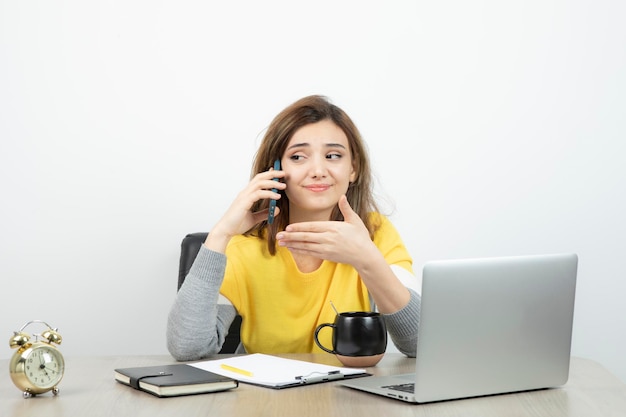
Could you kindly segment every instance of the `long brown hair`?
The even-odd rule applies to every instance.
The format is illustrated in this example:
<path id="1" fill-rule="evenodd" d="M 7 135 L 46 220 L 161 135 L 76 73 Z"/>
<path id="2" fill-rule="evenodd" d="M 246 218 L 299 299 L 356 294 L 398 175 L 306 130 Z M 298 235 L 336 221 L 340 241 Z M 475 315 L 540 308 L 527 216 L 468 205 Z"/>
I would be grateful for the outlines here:
<path id="1" fill-rule="evenodd" d="M 367 149 L 356 126 L 346 113 L 323 96 L 313 95 L 301 99 L 287 107 L 274 118 L 265 134 L 255 157 L 251 174 L 251 178 L 257 174 L 268 170 L 273 164 L 276 159 L 281 159 L 291 138 L 298 129 L 308 124 L 316 123 L 325 120 L 330 120 L 344 132 L 348 139 L 353 166 L 356 173 L 355 179 L 350 185 L 346 193 L 349 204 L 366 225 L 371 238 L 379 225 L 374 223 L 369 213 L 378 211 L 372 192 L 372 176 Z M 282 197 L 277 201 L 277 205 L 280 209 L 280 214 L 271 225 L 264 221 L 249 230 L 244 234 L 267 238 L 268 251 L 273 256 L 276 252 L 276 241 L 275 236 L 278 231 L 286 229 L 289 219 L 289 201 L 285 193 L 281 193 Z M 269 204 L 269 200 L 259 200 L 251 207 L 254 212 L 267 208 Z M 338 207 L 334 208 L 330 220 L 343 221 L 343 217 Z"/>

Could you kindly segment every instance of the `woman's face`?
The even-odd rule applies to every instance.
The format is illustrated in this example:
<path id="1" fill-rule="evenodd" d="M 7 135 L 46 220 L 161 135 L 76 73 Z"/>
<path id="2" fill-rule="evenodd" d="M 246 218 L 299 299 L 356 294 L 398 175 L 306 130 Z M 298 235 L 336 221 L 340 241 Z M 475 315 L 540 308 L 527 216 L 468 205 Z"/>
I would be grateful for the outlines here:
<path id="1" fill-rule="evenodd" d="M 290 140 L 281 161 L 282 168 L 285 172 L 286 194 L 289 200 L 290 223 L 303 221 L 328 220 L 341 195 L 346 193 L 350 182 L 354 181 L 356 174 L 353 167 L 352 157 L 348 140 L 344 132 L 330 120 L 324 120 L 319 122 L 306 125 L 297 130 Z"/>

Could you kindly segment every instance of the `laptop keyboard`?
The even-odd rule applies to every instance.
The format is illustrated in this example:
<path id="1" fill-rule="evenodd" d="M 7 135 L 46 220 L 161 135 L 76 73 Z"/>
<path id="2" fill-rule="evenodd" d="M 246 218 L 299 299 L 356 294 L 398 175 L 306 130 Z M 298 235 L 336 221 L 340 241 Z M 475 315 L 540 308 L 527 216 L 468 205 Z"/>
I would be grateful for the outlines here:
<path id="1" fill-rule="evenodd" d="M 414 393 L 415 384 L 413 383 L 403 383 L 405 384 L 400 384 L 384 386 L 383 388 L 385 388 L 409 393 Z"/>

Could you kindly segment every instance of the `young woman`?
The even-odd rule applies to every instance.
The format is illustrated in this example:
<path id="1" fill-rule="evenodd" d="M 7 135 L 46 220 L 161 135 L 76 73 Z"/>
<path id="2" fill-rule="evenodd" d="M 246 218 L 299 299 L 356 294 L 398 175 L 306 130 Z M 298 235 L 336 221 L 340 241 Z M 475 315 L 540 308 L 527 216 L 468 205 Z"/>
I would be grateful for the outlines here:
<path id="1" fill-rule="evenodd" d="M 197 360 L 216 353 L 220 350 L 229 327 L 237 314 L 242 315 L 241 344 L 237 352 L 285 353 L 322 352 L 314 342 L 314 331 L 319 324 L 333 322 L 336 314 L 331 303 L 340 311 L 378 311 L 384 314 L 389 333 L 398 350 L 409 356 L 415 356 L 420 297 L 412 268 L 412 260 L 394 227 L 387 218 L 378 212 L 372 193 L 371 171 L 367 152 L 357 128 L 345 112 L 321 96 L 309 96 L 296 102 L 278 114 L 269 127 L 256 156 L 251 180 L 210 232 L 179 292 L 169 315 L 167 333 L 168 350 L 177 360 Z M 268 223 L 269 200 L 276 200 L 275 221 Z M 332 346 L 329 331 L 319 333 L 322 344 Z M 281 169 L 272 169 L 275 159 L 280 159 Z"/>

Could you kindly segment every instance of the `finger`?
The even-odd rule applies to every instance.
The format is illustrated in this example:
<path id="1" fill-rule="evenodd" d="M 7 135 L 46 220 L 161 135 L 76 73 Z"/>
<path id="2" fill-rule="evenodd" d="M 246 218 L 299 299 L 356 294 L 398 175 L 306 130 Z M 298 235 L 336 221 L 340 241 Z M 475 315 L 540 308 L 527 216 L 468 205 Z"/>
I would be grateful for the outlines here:
<path id="1" fill-rule="evenodd" d="M 287 226 L 285 230 L 286 232 L 295 233 L 308 233 L 306 232 L 314 233 L 318 233 L 325 232 L 331 229 L 332 222 L 319 221 L 315 222 L 307 222 L 293 223 Z"/>
<path id="2" fill-rule="evenodd" d="M 266 179 L 258 182 L 255 186 L 263 190 L 273 190 L 271 189 L 283 190 L 286 188 L 286 184 L 272 179 Z"/>
<path id="3" fill-rule="evenodd" d="M 261 172 L 255 175 L 253 179 L 250 184 L 258 184 L 262 188 L 268 189 L 271 188 L 275 188 L 274 185 L 283 184 L 279 181 L 275 181 L 274 178 L 278 178 L 280 180 L 286 176 L 284 171 L 269 169 L 271 170 Z"/>
<path id="4" fill-rule="evenodd" d="M 356 217 L 358 217 L 358 216 L 352 209 L 345 195 L 342 195 L 339 200 L 338 202 L 338 206 L 340 210 L 343 215 L 345 221 L 350 222 Z"/>
<path id="5" fill-rule="evenodd" d="M 263 173 L 271 175 L 271 178 L 282 178 L 286 175 L 285 174 L 283 170 L 275 170 L 272 166 L 269 170 L 262 173 L 260 174 L 264 174 Z"/>
<path id="6" fill-rule="evenodd" d="M 338 239 L 337 233 L 329 233 L 321 232 L 323 233 L 307 232 L 286 232 L 284 231 L 277 234 L 277 240 L 281 246 L 294 247 L 301 249 L 305 246 L 308 249 L 321 245 L 328 245 L 335 246 Z M 305 245 L 313 245 L 311 246 L 307 246 Z"/>
<path id="7" fill-rule="evenodd" d="M 278 245 L 285 247 L 290 251 L 304 254 L 305 253 L 311 255 L 322 256 L 323 252 L 323 246 L 316 242 L 304 241 L 290 241 L 286 242 L 278 240 Z"/>

